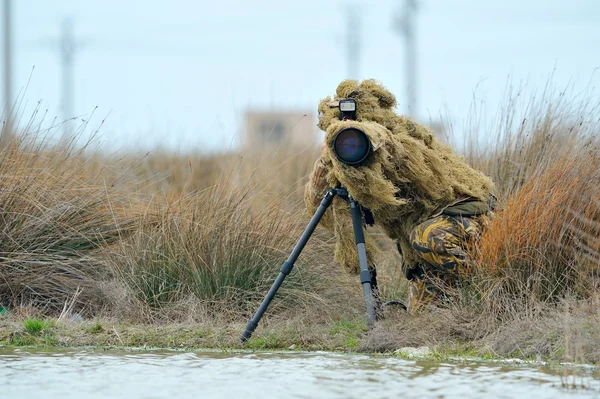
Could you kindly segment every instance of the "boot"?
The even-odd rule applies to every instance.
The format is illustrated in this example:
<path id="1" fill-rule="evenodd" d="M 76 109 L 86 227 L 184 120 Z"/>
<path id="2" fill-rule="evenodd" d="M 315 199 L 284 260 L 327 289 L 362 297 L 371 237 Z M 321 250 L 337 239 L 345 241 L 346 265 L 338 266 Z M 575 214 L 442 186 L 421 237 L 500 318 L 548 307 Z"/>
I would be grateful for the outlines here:
<path id="1" fill-rule="evenodd" d="M 377 276 L 376 269 L 375 268 L 371 269 L 370 268 L 371 284 L 372 296 L 374 301 L 375 319 L 377 320 L 381 320 L 384 318 L 383 305 L 381 300 L 377 283 Z"/>

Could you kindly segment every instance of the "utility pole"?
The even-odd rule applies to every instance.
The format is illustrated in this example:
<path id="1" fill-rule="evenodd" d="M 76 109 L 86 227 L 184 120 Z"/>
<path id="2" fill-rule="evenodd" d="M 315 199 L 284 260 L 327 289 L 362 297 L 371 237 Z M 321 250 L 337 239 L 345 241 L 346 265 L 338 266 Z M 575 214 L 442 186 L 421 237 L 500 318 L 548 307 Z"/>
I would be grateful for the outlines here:
<path id="1" fill-rule="evenodd" d="M 418 4 L 417 0 L 404 0 L 405 4 L 402 12 L 396 16 L 395 26 L 399 33 L 405 37 L 405 43 L 406 83 L 406 87 L 408 114 L 412 116 L 413 118 L 417 116 L 417 61 L 415 37 L 415 26 L 414 21 L 418 8 Z"/>
<path id="2" fill-rule="evenodd" d="M 76 52 L 82 48 L 82 44 L 74 40 L 73 23 L 70 18 L 64 18 L 61 24 L 60 31 L 60 36 L 58 40 L 53 39 L 50 42 L 44 41 L 44 45 L 50 47 L 54 50 L 58 50 L 61 66 L 61 81 L 62 85 L 61 102 L 61 107 L 63 119 L 63 139 L 68 138 L 72 132 L 72 119 L 74 115 L 73 107 L 74 91 L 73 79 L 74 75 L 74 64 Z"/>
<path id="3" fill-rule="evenodd" d="M 346 45 L 347 67 L 347 79 L 359 79 L 359 73 L 361 50 L 361 22 L 359 14 L 358 6 L 356 5 L 351 5 L 346 8 Z"/>
<path id="4" fill-rule="evenodd" d="M 4 95 L 5 107 L 4 111 L 6 116 L 5 123 L 3 131 L 3 135 L 10 135 L 12 132 L 13 125 L 12 104 L 12 31 L 11 20 L 12 16 L 11 7 L 11 0 L 4 0 Z"/>
<path id="5" fill-rule="evenodd" d="M 67 18 L 63 20 L 61 27 L 61 37 L 59 47 L 61 63 L 62 85 L 62 108 L 64 123 L 64 137 L 68 138 L 72 132 L 71 126 L 72 122 L 70 119 L 74 117 L 73 108 L 73 103 L 74 93 L 73 86 L 74 60 L 75 54 L 80 46 L 75 42 L 73 32 L 73 25 L 71 20 Z"/>

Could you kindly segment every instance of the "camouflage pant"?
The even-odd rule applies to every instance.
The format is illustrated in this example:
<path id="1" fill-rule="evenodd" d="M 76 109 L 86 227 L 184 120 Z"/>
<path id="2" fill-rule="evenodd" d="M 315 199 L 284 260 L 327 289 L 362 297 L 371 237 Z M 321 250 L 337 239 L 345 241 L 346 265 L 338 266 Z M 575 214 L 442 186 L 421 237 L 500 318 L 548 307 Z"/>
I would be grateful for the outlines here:
<path id="1" fill-rule="evenodd" d="M 481 234 L 481 225 L 478 217 L 474 218 L 458 216 L 441 215 L 430 219 L 414 228 L 410 236 L 410 242 L 420 261 L 420 265 L 410 270 L 407 276 L 410 281 L 409 296 L 407 306 L 409 312 L 414 313 L 429 306 L 432 302 L 439 302 L 445 300 L 447 288 L 457 286 L 465 275 L 465 266 L 468 261 L 466 246 L 475 242 Z"/>

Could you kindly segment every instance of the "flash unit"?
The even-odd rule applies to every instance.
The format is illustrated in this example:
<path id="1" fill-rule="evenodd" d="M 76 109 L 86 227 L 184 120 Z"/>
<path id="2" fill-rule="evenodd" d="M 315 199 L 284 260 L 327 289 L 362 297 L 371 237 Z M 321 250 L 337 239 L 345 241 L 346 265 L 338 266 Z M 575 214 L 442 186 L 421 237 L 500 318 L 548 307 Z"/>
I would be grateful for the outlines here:
<path id="1" fill-rule="evenodd" d="M 352 99 L 339 99 L 340 120 L 356 120 L 356 100 Z"/>

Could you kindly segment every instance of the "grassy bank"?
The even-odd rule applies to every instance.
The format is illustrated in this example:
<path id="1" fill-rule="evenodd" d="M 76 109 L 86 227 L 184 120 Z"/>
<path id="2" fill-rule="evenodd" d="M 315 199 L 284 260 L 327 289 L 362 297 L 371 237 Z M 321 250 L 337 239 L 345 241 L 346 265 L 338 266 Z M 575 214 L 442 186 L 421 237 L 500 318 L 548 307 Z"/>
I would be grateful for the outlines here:
<path id="1" fill-rule="evenodd" d="M 156 152 L 145 155 L 108 156 L 91 150 L 49 145 L 44 132 L 32 130 L 0 147 L 0 345 L 131 346 L 186 348 L 210 347 L 237 348 L 240 334 L 309 220 L 304 210 L 303 188 L 319 149 L 266 148 L 261 152 L 211 155 Z M 487 357 L 515 357 L 600 363 L 600 353 L 594 344 L 600 340 L 600 153 L 597 105 L 585 98 L 556 96 L 549 90 L 522 103 L 523 92 L 510 98 L 492 127 L 473 125 L 463 150 L 469 162 L 492 177 L 498 188 L 499 208 L 482 238 L 481 245 L 473 249 L 469 284 L 453 292 L 451 304 L 414 317 L 389 308 L 385 319 L 367 335 L 363 314 L 364 303 L 357 276 L 348 276 L 333 261 L 333 236 L 318 228 L 248 346 L 254 348 L 390 351 L 407 346 L 429 346 L 439 353 L 464 353 Z M 370 229 L 382 251 L 376 262 L 383 296 L 385 300 L 405 298 L 406 287 L 397 250 L 381 231 Z"/>
<path id="2" fill-rule="evenodd" d="M 202 321 L 192 321 L 172 323 L 132 323 L 126 320 L 111 318 L 96 318 L 83 321 L 79 320 L 48 318 L 6 317 L 0 320 L 0 347 L 41 347 L 164 348 L 180 350 L 198 350 L 213 348 L 227 351 L 244 349 L 259 350 L 319 350 L 353 352 L 374 352 L 393 353 L 408 347 L 428 347 L 432 356 L 442 359 L 453 357 L 492 359 L 518 358 L 531 361 L 593 363 L 600 363 L 600 351 L 596 343 L 600 340 L 600 324 L 598 318 L 581 308 L 570 307 L 562 312 L 552 309 L 527 319 L 520 316 L 497 325 L 495 333 L 481 334 L 487 327 L 479 325 L 476 315 L 466 312 L 440 310 L 418 316 L 410 316 L 402 312 L 388 311 L 384 320 L 368 333 L 364 316 L 344 317 L 317 322 L 303 315 L 267 317 L 246 345 L 239 345 L 239 337 L 245 326 L 245 321 L 218 320 L 211 316 Z"/>

